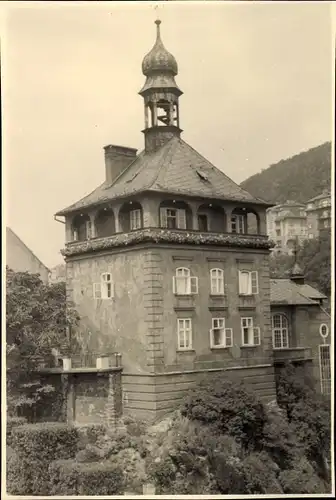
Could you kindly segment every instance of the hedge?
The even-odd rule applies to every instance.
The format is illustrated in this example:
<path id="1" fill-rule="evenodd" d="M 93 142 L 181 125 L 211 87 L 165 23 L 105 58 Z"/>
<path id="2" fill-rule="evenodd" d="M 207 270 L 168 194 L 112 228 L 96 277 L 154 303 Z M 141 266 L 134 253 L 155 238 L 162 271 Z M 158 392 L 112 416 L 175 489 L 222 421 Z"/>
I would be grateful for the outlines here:
<path id="1" fill-rule="evenodd" d="M 62 423 L 53 423 L 28 424 L 17 427 L 12 430 L 12 443 L 14 454 L 7 462 L 7 489 L 10 494 L 39 495 L 50 495 L 50 483 L 48 469 L 49 465 L 52 461 L 60 459 L 66 459 L 74 457 L 77 451 L 78 435 L 77 429 Z"/>
<path id="2" fill-rule="evenodd" d="M 123 494 L 124 480 L 124 474 L 121 468 L 109 461 L 90 463 L 79 463 L 72 460 L 59 460 L 50 464 L 49 469 L 49 474 L 51 485 L 51 495 L 104 495 Z"/>
<path id="3" fill-rule="evenodd" d="M 13 428 L 23 425 L 27 423 L 27 420 L 23 417 L 7 417 L 6 426 L 6 442 L 7 446 L 11 446 L 12 442 L 12 432 Z"/>

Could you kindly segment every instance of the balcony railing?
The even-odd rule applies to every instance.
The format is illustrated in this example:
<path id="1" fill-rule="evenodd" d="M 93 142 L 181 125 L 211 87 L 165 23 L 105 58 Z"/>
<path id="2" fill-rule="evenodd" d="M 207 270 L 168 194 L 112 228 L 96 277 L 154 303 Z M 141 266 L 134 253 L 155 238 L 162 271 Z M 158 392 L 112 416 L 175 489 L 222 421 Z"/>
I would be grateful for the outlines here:
<path id="1" fill-rule="evenodd" d="M 143 243 L 185 244 L 194 245 L 228 246 L 233 247 L 263 248 L 268 249 L 275 245 L 269 240 L 268 235 L 228 233 L 201 232 L 196 230 L 185 230 L 161 228 L 143 228 L 126 233 L 117 233 L 110 236 L 81 241 L 68 242 L 62 252 L 63 256 L 68 256 L 85 253 L 89 253 L 110 248 L 130 246 Z"/>
<path id="2" fill-rule="evenodd" d="M 305 347 L 294 347 L 296 348 L 273 349 L 274 362 L 277 363 L 293 362 L 300 361 L 308 361 L 312 359 L 312 349 Z"/>

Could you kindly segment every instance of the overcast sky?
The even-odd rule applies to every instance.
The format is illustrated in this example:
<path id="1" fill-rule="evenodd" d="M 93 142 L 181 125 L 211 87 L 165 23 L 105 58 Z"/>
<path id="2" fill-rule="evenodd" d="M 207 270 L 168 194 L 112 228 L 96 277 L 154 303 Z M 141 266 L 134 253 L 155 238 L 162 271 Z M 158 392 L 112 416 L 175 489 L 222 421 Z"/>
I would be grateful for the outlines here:
<path id="1" fill-rule="evenodd" d="M 331 139 L 332 82 L 331 78 L 332 58 L 330 5 L 326 2 L 257 3 L 163 2 L 155 12 L 154 4 L 135 2 L 74 4 L 56 1 L 54 5 L 38 3 L 30 7 L 9 2 L 6 7 L 4 42 L 2 46 L 3 105 L 6 182 L 6 222 L 48 267 L 63 261 L 59 251 L 64 245 L 64 226 L 52 220 L 54 213 L 84 196 L 104 180 L 103 146 L 113 143 L 143 149 L 143 102 L 138 93 L 144 82 L 141 67 L 142 58 L 154 45 L 156 11 L 162 20 L 161 31 L 164 45 L 176 58 L 179 66 L 178 85 L 184 93 L 180 100 L 182 138 L 238 183 L 274 163 Z"/>

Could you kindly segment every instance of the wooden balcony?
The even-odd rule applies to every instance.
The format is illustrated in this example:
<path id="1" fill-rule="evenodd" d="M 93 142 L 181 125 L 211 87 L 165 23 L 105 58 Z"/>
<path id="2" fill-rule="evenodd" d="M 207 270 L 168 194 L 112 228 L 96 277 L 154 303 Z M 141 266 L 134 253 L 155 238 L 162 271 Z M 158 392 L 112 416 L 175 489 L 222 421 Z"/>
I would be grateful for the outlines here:
<path id="1" fill-rule="evenodd" d="M 274 363 L 279 364 L 289 362 L 299 362 L 312 360 L 312 349 L 305 347 L 290 347 L 292 348 L 277 349 L 273 349 Z"/>

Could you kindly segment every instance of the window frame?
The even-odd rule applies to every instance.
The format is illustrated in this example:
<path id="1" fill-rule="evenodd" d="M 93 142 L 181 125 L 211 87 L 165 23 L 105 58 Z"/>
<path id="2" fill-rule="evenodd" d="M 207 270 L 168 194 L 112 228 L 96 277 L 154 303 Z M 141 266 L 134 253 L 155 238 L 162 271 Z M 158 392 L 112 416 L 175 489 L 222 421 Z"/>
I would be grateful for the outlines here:
<path id="1" fill-rule="evenodd" d="M 186 216 L 186 209 L 184 208 L 182 209 L 174 207 L 160 207 L 160 227 L 173 230 L 176 229 L 183 229 L 181 230 L 187 229 Z M 175 220 L 176 226 L 174 227 L 168 227 L 168 218 Z M 176 212 L 174 216 L 170 215 L 168 217 L 168 211 Z"/>
<path id="2" fill-rule="evenodd" d="M 192 325 L 192 318 L 177 318 L 177 351 L 189 351 L 193 350 L 192 341 L 193 334 Z M 184 346 L 181 347 L 181 336 L 183 333 L 184 341 Z M 189 323 L 189 327 L 185 327 L 187 322 Z M 183 327 L 181 328 L 180 326 L 182 323 Z M 188 338 L 187 340 L 187 336 L 188 334 Z"/>
<path id="3" fill-rule="evenodd" d="M 239 270 L 238 273 L 238 277 L 239 295 L 242 296 L 249 296 L 258 295 L 259 293 L 259 280 L 258 271 Z M 242 289 L 242 275 L 243 275 L 248 273 L 249 277 L 247 289 L 247 293 L 245 293 Z"/>
<path id="4" fill-rule="evenodd" d="M 233 332 L 232 328 L 225 328 L 225 318 L 221 317 L 213 317 L 212 320 L 212 327 L 210 330 L 210 349 L 218 349 L 229 348 L 233 346 Z M 222 344 L 215 344 L 214 339 L 214 334 L 215 330 L 221 331 L 222 339 Z M 215 325 L 217 321 L 217 326 Z M 222 324 L 222 326 L 219 325 Z"/>
<path id="5" fill-rule="evenodd" d="M 319 357 L 320 379 L 320 386 L 322 394 L 331 395 L 331 348 L 330 344 L 321 344 L 318 346 L 319 352 Z M 328 355 L 323 357 L 328 363 L 323 365 L 322 358 L 322 353 L 327 347 Z M 325 378 L 325 371 L 328 376 Z"/>
<path id="6" fill-rule="evenodd" d="M 288 349 L 289 347 L 289 323 L 288 319 L 286 315 L 282 313 L 274 313 L 271 317 L 272 339 L 273 350 L 274 349 L 276 350 L 281 349 Z M 275 330 L 280 330 L 280 346 L 276 346 L 275 337 Z M 274 323 L 274 318 L 279 316 L 280 320 L 280 326 L 275 328 Z M 285 322 L 286 326 L 283 326 L 283 320 L 285 320 Z M 285 338 L 286 342 L 284 342 L 284 339 Z M 284 336 L 284 332 L 285 333 L 285 337 Z"/>
<path id="7" fill-rule="evenodd" d="M 225 294 L 225 279 L 224 270 L 220 268 L 213 268 L 211 269 L 210 270 L 210 295 L 217 296 L 224 296 Z M 215 284 L 217 286 L 214 286 L 214 282 Z"/>
<path id="8" fill-rule="evenodd" d="M 239 214 L 231 214 L 231 233 L 236 234 L 245 234 L 246 232 L 246 228 L 245 215 Z"/>
<path id="9" fill-rule="evenodd" d="M 252 317 L 241 317 L 241 325 L 242 343 L 242 347 L 257 347 L 261 345 L 260 327 L 256 326 L 254 326 L 254 318 Z M 244 331 L 247 327 L 248 329 L 248 338 L 249 342 L 245 343 Z M 244 321 L 245 321 L 251 324 L 249 325 L 244 326 Z M 250 342 L 250 341 L 252 337 L 253 343 Z M 256 339 L 257 337 L 257 342 L 255 341 Z"/>
<path id="10" fill-rule="evenodd" d="M 130 231 L 141 229 L 142 225 L 142 219 L 141 221 L 142 216 L 141 212 L 142 212 L 140 208 L 136 208 L 131 210 L 130 211 Z"/>
<path id="11" fill-rule="evenodd" d="M 191 272 L 189 268 L 181 267 L 175 269 L 175 276 L 173 276 L 173 294 L 179 296 L 183 296 L 198 295 L 198 277 L 191 276 Z M 181 285 L 178 284 L 182 282 L 182 280 L 185 280 L 185 285 L 183 290 L 180 289 Z M 183 275 L 179 275 L 180 272 Z"/>
<path id="12" fill-rule="evenodd" d="M 115 289 L 114 284 L 112 280 L 112 273 L 109 271 L 101 274 L 100 278 L 100 282 L 93 283 L 93 295 L 94 299 L 107 300 L 112 300 L 115 296 Z"/>

